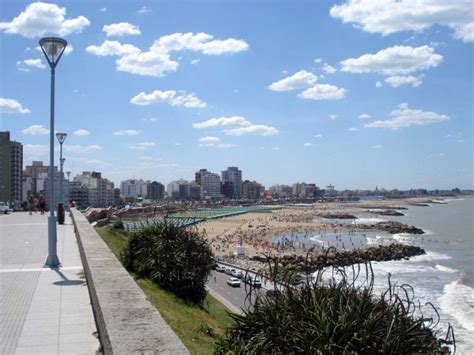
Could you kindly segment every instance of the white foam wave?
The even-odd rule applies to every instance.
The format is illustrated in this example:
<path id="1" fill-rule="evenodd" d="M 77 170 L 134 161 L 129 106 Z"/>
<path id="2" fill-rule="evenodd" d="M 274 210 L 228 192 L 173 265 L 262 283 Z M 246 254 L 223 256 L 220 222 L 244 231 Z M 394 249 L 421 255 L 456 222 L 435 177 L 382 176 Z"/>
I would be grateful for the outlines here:
<path id="1" fill-rule="evenodd" d="M 352 224 L 356 224 L 354 225 L 361 224 L 373 224 L 381 222 L 385 222 L 387 220 L 380 218 L 359 218 L 356 220 L 352 221 Z"/>
<path id="2" fill-rule="evenodd" d="M 450 273 L 454 273 L 458 272 L 458 270 L 445 266 L 437 264 L 435 267 L 437 267 L 435 268 L 442 272 Z"/>
<path id="3" fill-rule="evenodd" d="M 445 260 L 452 259 L 452 257 L 446 254 L 444 254 L 432 251 L 427 251 L 426 254 L 422 255 L 415 256 L 410 259 L 411 260 L 416 262 L 425 261 L 441 260 Z"/>
<path id="4" fill-rule="evenodd" d="M 444 286 L 444 293 L 440 299 L 441 307 L 445 312 L 451 314 L 466 330 L 474 331 L 474 289 L 468 286 L 462 284 L 458 280 Z"/>

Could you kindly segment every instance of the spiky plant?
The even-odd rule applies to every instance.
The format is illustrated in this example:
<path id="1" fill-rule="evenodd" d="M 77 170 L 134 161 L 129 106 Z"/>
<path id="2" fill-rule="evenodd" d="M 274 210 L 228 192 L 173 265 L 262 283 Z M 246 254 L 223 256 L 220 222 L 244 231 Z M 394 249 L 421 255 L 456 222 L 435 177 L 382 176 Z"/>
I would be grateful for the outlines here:
<path id="1" fill-rule="evenodd" d="M 269 265 L 270 275 L 280 275 L 278 284 L 274 284 L 282 291 L 270 297 L 265 295 L 257 297 L 257 301 L 241 315 L 231 314 L 236 323 L 228 329 L 225 336 L 217 345 L 216 354 L 367 354 L 437 354 L 451 352 L 446 346 L 454 337 L 451 326 L 444 340 L 439 340 L 435 328 L 437 321 L 422 316 L 422 308 L 414 303 L 414 291 L 409 285 L 398 286 L 390 284 L 386 292 L 377 298 L 373 292 L 373 273 L 369 262 L 365 264 L 365 280 L 359 280 L 360 270 L 354 270 L 351 278 L 344 269 L 336 268 L 327 276 L 328 269 L 318 271 L 316 275 L 307 274 L 305 283 L 299 287 L 291 286 L 294 272 L 286 271 L 283 280 L 281 266 L 273 259 L 273 264 Z"/>
<path id="2" fill-rule="evenodd" d="M 213 254 L 204 236 L 194 229 L 181 227 L 168 220 L 164 220 L 163 222 L 143 229 L 132 234 L 127 247 L 122 254 L 122 259 L 126 268 L 142 276 L 149 277 L 160 286 L 186 300 L 201 305 L 206 295 L 205 284 L 213 264 Z"/>

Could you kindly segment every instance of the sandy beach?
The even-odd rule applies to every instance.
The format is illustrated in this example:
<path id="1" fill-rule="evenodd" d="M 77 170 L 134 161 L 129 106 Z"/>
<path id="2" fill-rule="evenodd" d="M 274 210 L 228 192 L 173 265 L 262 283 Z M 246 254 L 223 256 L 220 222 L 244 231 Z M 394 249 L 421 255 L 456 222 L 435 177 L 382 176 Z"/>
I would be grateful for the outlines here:
<path id="1" fill-rule="evenodd" d="M 363 201 L 351 203 L 327 203 L 305 204 L 285 205 L 270 212 L 251 213 L 206 221 L 197 226 L 198 230 L 205 233 L 211 245 L 216 256 L 225 256 L 234 253 L 234 246 L 243 244 L 247 256 L 259 255 L 270 252 L 281 254 L 304 254 L 306 250 L 306 245 L 301 248 L 296 248 L 290 245 L 280 245 L 271 241 L 277 236 L 293 233 L 311 233 L 315 232 L 332 233 L 354 231 L 358 229 L 357 225 L 349 223 L 354 219 L 349 219 L 344 223 L 337 219 L 327 219 L 322 216 L 329 213 L 333 215 L 352 215 L 360 218 L 374 217 L 374 214 L 367 210 L 371 207 L 379 208 L 400 207 L 412 203 L 426 203 L 431 201 L 425 198 L 415 198 L 413 199 L 374 201 Z"/>

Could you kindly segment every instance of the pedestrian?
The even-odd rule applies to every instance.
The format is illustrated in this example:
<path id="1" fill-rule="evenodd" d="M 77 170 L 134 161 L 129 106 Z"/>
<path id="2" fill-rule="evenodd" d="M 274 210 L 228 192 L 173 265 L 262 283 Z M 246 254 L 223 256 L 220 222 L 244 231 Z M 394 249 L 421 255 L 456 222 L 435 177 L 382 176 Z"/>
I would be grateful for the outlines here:
<path id="1" fill-rule="evenodd" d="M 34 206 L 34 198 L 31 194 L 28 199 L 28 205 L 29 215 L 32 215 L 32 213 Z"/>
<path id="2" fill-rule="evenodd" d="M 40 195 L 39 202 L 39 206 L 41 214 L 42 215 L 46 214 L 45 213 L 46 202 L 43 196 L 44 195 Z"/>

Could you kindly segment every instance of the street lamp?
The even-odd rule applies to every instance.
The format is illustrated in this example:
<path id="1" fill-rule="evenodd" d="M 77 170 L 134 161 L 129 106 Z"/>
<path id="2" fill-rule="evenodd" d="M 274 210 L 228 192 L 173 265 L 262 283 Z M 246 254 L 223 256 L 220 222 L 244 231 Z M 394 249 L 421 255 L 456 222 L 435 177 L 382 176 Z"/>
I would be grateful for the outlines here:
<path id="1" fill-rule="evenodd" d="M 50 107 L 50 149 L 49 190 L 50 194 L 49 205 L 50 215 L 48 219 L 48 257 L 46 263 L 49 267 L 58 267 L 60 264 L 57 254 L 56 218 L 54 213 L 55 207 L 54 180 L 54 107 L 55 85 L 55 69 L 67 45 L 66 41 L 62 39 L 53 37 L 47 37 L 49 38 L 44 38 L 39 41 L 40 46 L 51 68 L 51 84 Z"/>
<path id="2" fill-rule="evenodd" d="M 56 133 L 56 137 L 60 145 L 60 177 L 61 181 L 59 185 L 59 203 L 62 203 L 64 207 L 63 185 L 64 176 L 63 171 L 63 167 L 65 159 L 65 158 L 62 157 L 62 146 L 68 134 L 64 133 Z"/>

